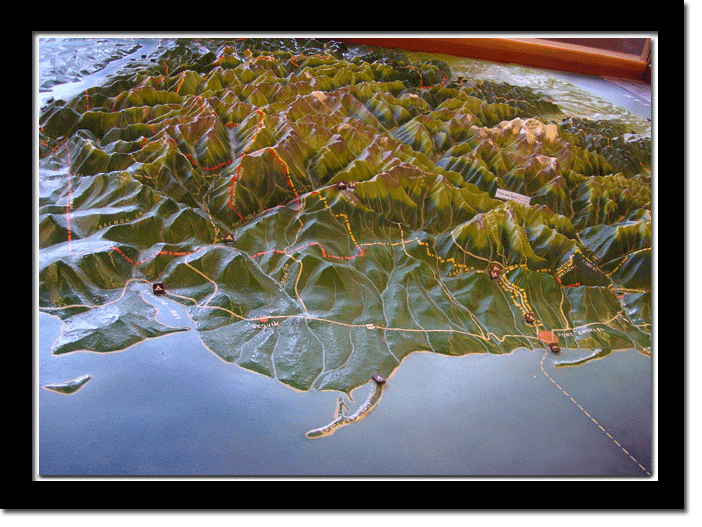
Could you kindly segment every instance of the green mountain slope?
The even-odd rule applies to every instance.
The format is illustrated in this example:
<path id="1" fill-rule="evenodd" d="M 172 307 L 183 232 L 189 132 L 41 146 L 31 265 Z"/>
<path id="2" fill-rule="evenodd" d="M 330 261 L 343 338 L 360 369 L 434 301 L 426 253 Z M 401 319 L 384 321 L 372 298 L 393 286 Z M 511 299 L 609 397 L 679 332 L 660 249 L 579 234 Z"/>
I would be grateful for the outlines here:
<path id="1" fill-rule="evenodd" d="M 518 347 L 544 347 L 543 330 L 558 335 L 562 345 L 609 349 L 650 349 L 650 294 L 651 284 L 650 145 L 616 128 L 564 117 L 556 104 L 527 88 L 502 84 L 453 82 L 449 66 L 439 61 L 410 61 L 401 53 L 378 50 L 349 54 L 339 43 L 302 40 L 256 41 L 177 40 L 148 68 L 125 72 L 69 101 L 53 101 L 40 114 L 39 297 L 41 310 L 63 318 L 66 328 L 53 353 L 83 349 L 100 352 L 122 349 L 144 339 L 187 329 L 162 326 L 143 295 L 142 284 L 164 283 L 167 299 L 186 305 L 203 343 L 223 360 L 271 376 L 296 389 L 330 389 L 349 392 L 377 373 L 387 378 L 410 352 L 424 350 L 446 354 L 509 353 Z M 517 201 L 506 201 L 503 190 L 519 194 Z"/>

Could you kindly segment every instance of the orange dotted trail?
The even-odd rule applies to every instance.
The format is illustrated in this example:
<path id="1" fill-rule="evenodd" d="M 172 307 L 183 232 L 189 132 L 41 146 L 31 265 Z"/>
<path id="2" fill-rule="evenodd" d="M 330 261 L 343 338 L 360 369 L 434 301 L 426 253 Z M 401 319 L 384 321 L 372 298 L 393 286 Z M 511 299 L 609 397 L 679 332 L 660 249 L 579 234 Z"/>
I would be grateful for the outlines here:
<path id="1" fill-rule="evenodd" d="M 318 242 L 310 242 L 288 250 L 273 249 L 261 252 L 251 255 L 251 258 L 256 258 L 268 254 L 292 254 L 300 251 L 312 246 L 317 246 L 319 247 L 324 258 L 328 258 L 348 261 L 365 256 L 365 254 L 362 247 L 358 246 L 352 255 L 348 256 L 340 256 L 327 253 L 323 246 Z"/>

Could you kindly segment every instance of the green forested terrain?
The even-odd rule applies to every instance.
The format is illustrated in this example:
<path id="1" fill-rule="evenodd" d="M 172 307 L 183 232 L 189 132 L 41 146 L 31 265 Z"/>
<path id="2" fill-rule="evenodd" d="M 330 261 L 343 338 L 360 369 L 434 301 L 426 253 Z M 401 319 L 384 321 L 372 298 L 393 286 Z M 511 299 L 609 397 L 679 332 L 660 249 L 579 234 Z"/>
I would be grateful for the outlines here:
<path id="1" fill-rule="evenodd" d="M 334 41 L 248 40 L 175 40 L 150 67 L 123 73 L 69 101 L 54 101 L 41 112 L 39 195 L 39 298 L 41 310 L 60 317 L 66 324 L 53 352 L 121 350 L 141 340 L 183 330 L 160 324 L 140 285 L 163 283 L 169 299 L 186 305 L 204 344 L 222 359 L 275 378 L 297 389 L 332 389 L 348 392 L 377 373 L 387 377 L 408 353 L 422 349 L 444 354 L 509 353 L 518 347 L 546 347 L 542 331 L 557 335 L 561 347 L 650 350 L 651 254 L 650 140 L 628 132 L 624 127 L 565 115 L 554 102 L 527 87 L 452 77 L 450 66 L 439 60 L 409 60 L 403 53 L 378 50 L 352 53 Z M 497 191 L 516 192 L 526 200 L 505 201 Z"/>

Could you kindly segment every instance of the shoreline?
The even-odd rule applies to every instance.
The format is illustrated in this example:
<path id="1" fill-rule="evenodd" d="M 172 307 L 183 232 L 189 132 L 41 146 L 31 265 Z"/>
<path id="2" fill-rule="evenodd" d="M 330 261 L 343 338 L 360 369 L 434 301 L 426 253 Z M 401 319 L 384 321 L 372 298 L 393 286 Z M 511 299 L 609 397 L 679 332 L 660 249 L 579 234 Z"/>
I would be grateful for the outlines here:
<path id="1" fill-rule="evenodd" d="M 538 368 L 543 352 L 520 349 L 502 356 L 486 354 L 451 357 L 428 352 L 410 354 L 384 387 L 382 399 L 364 419 L 313 442 L 304 435 L 339 402 L 337 392 L 296 392 L 274 379 L 215 360 L 192 332 L 180 334 L 176 341 L 151 340 L 114 355 L 80 354 L 54 357 L 46 348 L 61 321 L 39 315 L 40 333 L 50 337 L 39 341 L 39 374 L 53 373 L 67 379 L 90 373 L 94 378 L 70 398 L 39 389 L 39 470 L 46 475 L 303 475 L 342 476 L 383 474 L 472 476 L 519 475 L 644 475 Z M 555 354 L 546 354 L 545 370 L 650 472 L 650 427 L 632 398 L 649 399 L 647 386 L 639 386 L 650 375 L 651 359 L 632 350 L 612 353 L 607 361 L 593 361 L 577 368 L 556 368 Z M 632 448 L 631 426 L 637 430 Z M 432 453 L 423 447 L 432 443 Z"/>

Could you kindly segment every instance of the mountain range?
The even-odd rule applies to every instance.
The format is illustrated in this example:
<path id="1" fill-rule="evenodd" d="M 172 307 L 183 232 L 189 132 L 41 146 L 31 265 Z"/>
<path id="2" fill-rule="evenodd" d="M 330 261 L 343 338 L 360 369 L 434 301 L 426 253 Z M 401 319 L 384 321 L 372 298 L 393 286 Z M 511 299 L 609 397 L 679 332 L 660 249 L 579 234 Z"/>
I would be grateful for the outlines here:
<path id="1" fill-rule="evenodd" d="M 411 60 L 401 52 L 366 48 L 352 50 L 335 41 L 273 39 L 228 41 L 174 39 L 148 65 L 126 70 L 69 101 L 55 100 L 41 110 L 39 139 L 39 309 L 63 319 L 65 327 L 52 352 L 58 354 L 81 349 L 99 352 L 121 350 L 141 340 L 185 330 L 160 324 L 139 285 L 163 282 L 168 299 L 185 304 L 204 344 L 225 361 L 274 377 L 294 388 L 350 391 L 377 373 L 388 377 L 408 353 L 419 350 L 458 355 L 477 352 L 508 353 L 516 348 L 545 346 L 538 336 L 543 329 L 560 335 L 561 346 L 650 350 L 651 230 L 650 140 L 611 123 L 566 116 L 553 101 L 525 86 L 452 78 L 450 66 L 441 60 Z M 535 323 L 525 322 L 525 312 L 535 313 Z"/>

